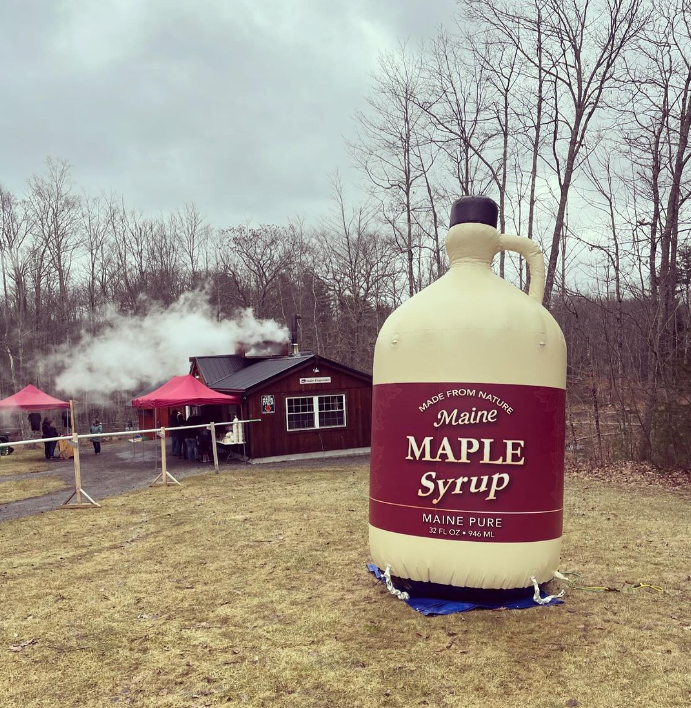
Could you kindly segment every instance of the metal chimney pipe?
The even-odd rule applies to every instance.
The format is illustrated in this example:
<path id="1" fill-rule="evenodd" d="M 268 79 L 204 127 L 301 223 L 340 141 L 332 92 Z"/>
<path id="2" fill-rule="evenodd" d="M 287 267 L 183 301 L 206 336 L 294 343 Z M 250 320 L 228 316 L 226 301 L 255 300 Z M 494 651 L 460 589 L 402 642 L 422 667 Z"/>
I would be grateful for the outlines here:
<path id="1" fill-rule="evenodd" d="M 298 313 L 294 314 L 292 319 L 291 336 L 292 351 L 291 352 L 293 356 L 298 356 L 299 354 L 298 331 L 299 321 L 301 317 Z"/>

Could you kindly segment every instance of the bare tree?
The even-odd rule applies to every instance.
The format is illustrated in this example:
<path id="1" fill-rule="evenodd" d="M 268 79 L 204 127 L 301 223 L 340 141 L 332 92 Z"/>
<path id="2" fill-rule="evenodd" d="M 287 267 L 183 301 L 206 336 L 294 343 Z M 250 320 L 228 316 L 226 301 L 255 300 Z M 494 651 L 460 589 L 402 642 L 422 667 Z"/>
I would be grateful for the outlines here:
<path id="1" fill-rule="evenodd" d="M 86 254 L 86 289 L 88 301 L 89 325 L 93 333 L 95 325 L 95 317 L 98 307 L 106 300 L 109 264 L 106 246 L 108 231 L 108 223 L 107 216 L 103 212 L 103 202 L 101 198 L 91 198 L 85 194 L 82 198 L 82 219 L 84 231 L 84 243 Z"/>
<path id="2" fill-rule="evenodd" d="M 80 198 L 73 193 L 73 187 L 70 176 L 70 165 L 67 161 L 48 158 L 46 162 L 47 174 L 43 176 L 34 175 L 29 182 L 28 202 L 31 216 L 31 227 L 49 255 L 51 265 L 56 273 L 59 290 L 58 308 L 60 320 L 63 324 L 67 323 L 70 311 L 69 300 L 69 277 L 74 255 L 80 244 L 81 228 Z"/>
<path id="3" fill-rule="evenodd" d="M 325 219 L 317 238 L 322 247 L 322 272 L 334 305 L 334 314 L 339 323 L 336 350 L 341 360 L 351 365 L 369 369 L 377 332 L 382 322 L 382 308 L 385 298 L 385 281 L 392 279 L 395 269 L 395 252 L 392 244 L 387 242 L 377 232 L 374 207 L 370 204 L 362 204 L 353 208 L 348 207 L 340 178 L 337 173 L 332 179 L 333 212 L 330 218 Z"/>
<path id="4" fill-rule="evenodd" d="M 499 35 L 486 34 L 479 40 L 473 30 L 465 29 L 456 37 L 443 31 L 439 32 L 432 45 L 432 52 L 427 72 L 428 84 L 421 107 L 427 113 L 436 129 L 436 140 L 446 156 L 462 194 L 481 193 L 492 186 L 497 190 L 499 206 L 499 230 L 506 232 L 507 200 L 507 185 L 512 156 L 517 147 L 514 122 L 515 110 L 512 106 L 520 73 L 517 50 Z M 499 276 L 504 277 L 504 253 L 500 253 Z"/>
<path id="5" fill-rule="evenodd" d="M 679 348 L 680 308 L 683 303 L 678 296 L 679 277 L 678 270 L 680 227 L 680 215 L 691 194 L 685 172 L 691 159 L 689 140 L 691 128 L 691 56 L 688 49 L 691 44 L 691 4 L 686 0 L 664 0 L 656 3 L 655 21 L 650 23 L 638 46 L 637 61 L 629 70 L 629 104 L 636 107 L 623 112 L 627 119 L 625 138 L 633 174 L 629 185 L 635 196 L 635 224 L 637 229 L 647 229 L 649 270 L 647 309 L 649 326 L 647 332 L 648 347 L 644 410 L 641 421 L 643 432 L 640 455 L 649 459 L 653 453 L 656 426 L 655 417 L 661 391 L 667 398 L 666 405 L 670 406 L 669 393 L 677 384 L 675 380 Z"/>
<path id="6" fill-rule="evenodd" d="M 352 156 L 369 181 L 371 192 L 380 204 L 382 218 L 389 224 L 397 244 L 406 259 L 408 292 L 411 297 L 419 287 L 419 273 L 415 270 L 416 252 L 419 246 L 415 231 L 415 213 L 420 207 L 418 189 L 429 174 L 429 163 L 422 162 L 423 153 L 420 148 L 426 119 L 419 107 L 419 93 L 422 87 L 422 65 L 420 56 L 412 53 L 405 44 L 401 44 L 396 53 L 387 52 L 380 55 L 378 72 L 373 78 L 373 85 L 368 99 L 369 111 L 356 113 L 357 136 L 349 145 Z"/>
<path id="7" fill-rule="evenodd" d="M 524 2 L 510 4 L 501 0 L 466 0 L 466 4 L 475 19 L 485 23 L 515 47 L 525 61 L 552 83 L 556 96 L 553 119 L 556 133 L 553 167 L 558 180 L 560 193 L 549 255 L 544 300 L 547 306 L 551 301 L 564 227 L 569 194 L 581 153 L 585 146 L 592 120 L 602 105 L 605 94 L 615 83 L 621 56 L 630 47 L 645 25 L 647 18 L 642 6 L 642 0 L 589 0 L 564 3 L 559 0 L 544 0 L 539 4 Z M 539 58 L 533 49 L 538 38 L 541 46 Z M 560 149 L 562 131 L 564 135 L 564 151 Z"/>
<path id="8" fill-rule="evenodd" d="M 181 244 L 187 263 L 189 274 L 189 287 L 195 288 L 198 284 L 200 254 L 204 251 L 209 237 L 209 228 L 201 214 L 194 203 L 186 203 L 183 208 L 178 210 L 171 220 L 171 230 L 174 236 Z"/>
<path id="9" fill-rule="evenodd" d="M 217 245 L 218 259 L 225 271 L 233 281 L 244 307 L 253 307 L 260 316 L 268 316 L 267 307 L 271 299 L 280 274 L 290 267 L 293 257 L 292 241 L 293 234 L 290 228 L 267 225 L 256 227 L 246 225 L 229 228 L 223 231 L 221 243 Z"/>
<path id="10" fill-rule="evenodd" d="M 430 119 L 435 130 L 435 143 L 444 152 L 454 183 L 452 190 L 454 196 L 485 192 L 489 184 L 499 181 L 492 163 L 496 156 L 486 156 L 487 147 L 494 137 L 494 130 L 487 130 L 488 95 L 488 83 L 485 76 L 485 63 L 476 62 L 461 38 L 455 37 L 444 31 L 440 31 L 431 44 L 430 53 L 425 72 L 426 82 L 425 89 L 418 98 L 421 108 Z"/>
<path id="11" fill-rule="evenodd" d="M 5 306 L 4 319 L 5 323 L 3 347 L 7 355 L 13 389 L 17 390 L 23 366 L 24 352 L 24 341 L 28 327 L 27 275 L 30 265 L 27 246 L 28 236 L 28 223 L 26 215 L 14 196 L 0 186 L 0 266 L 2 270 L 2 283 Z"/>

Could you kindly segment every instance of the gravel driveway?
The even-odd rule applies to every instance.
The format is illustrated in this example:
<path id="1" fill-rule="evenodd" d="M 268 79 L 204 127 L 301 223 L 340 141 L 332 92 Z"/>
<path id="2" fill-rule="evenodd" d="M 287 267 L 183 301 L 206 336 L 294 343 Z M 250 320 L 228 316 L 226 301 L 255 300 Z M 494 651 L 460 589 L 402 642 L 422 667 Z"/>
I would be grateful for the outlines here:
<path id="1" fill-rule="evenodd" d="M 150 485 L 161 471 L 159 440 L 133 443 L 127 441 L 103 442 L 101 455 L 95 455 L 90 444 L 86 440 L 80 457 L 81 465 L 82 489 L 96 501 Z M 68 488 L 41 496 L 0 504 L 0 522 L 53 510 L 63 504 L 74 489 L 74 464 L 70 461 L 53 461 L 48 469 L 42 472 L 2 476 L 1 481 L 5 483 L 20 479 L 46 476 L 63 478 Z M 365 464 L 370 460 L 367 456 L 317 459 L 276 463 L 269 465 L 274 469 L 278 467 L 346 467 Z M 194 463 L 172 456 L 170 442 L 168 442 L 167 455 L 167 468 L 176 479 L 181 480 L 191 475 L 207 473 L 213 470 L 213 463 Z M 221 473 L 244 466 L 244 461 L 233 459 L 225 462 L 226 454 L 219 449 L 219 465 Z M 37 462 L 44 462 L 43 446 L 35 451 Z"/>
<path id="2" fill-rule="evenodd" d="M 87 442 L 82 449 L 80 458 L 81 466 L 82 488 L 96 501 L 150 485 L 161 471 L 159 441 L 134 442 L 102 442 L 102 453 L 95 456 L 91 445 Z M 65 481 L 69 488 L 38 497 L 0 504 L 0 522 L 56 509 L 66 500 L 74 489 L 74 470 L 73 461 L 53 461 L 48 469 L 42 472 L 3 476 L 2 483 L 26 478 L 57 477 Z M 213 471 L 213 463 L 193 463 L 171 456 L 169 442 L 167 458 L 167 468 L 178 481 L 190 475 Z M 219 455 L 220 468 L 228 470 L 245 464 L 239 461 L 224 462 L 225 456 Z M 37 461 L 44 462 L 43 446 L 35 451 Z"/>

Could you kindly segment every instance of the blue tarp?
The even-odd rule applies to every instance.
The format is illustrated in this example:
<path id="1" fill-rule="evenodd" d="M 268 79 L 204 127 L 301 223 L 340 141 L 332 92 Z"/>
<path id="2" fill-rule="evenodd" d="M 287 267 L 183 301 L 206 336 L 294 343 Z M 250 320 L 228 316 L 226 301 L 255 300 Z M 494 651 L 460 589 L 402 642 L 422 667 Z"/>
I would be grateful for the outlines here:
<path id="1" fill-rule="evenodd" d="M 477 609 L 525 609 L 535 607 L 542 607 L 564 603 L 561 599 L 555 598 L 543 605 L 536 603 L 532 596 L 500 603 L 470 602 L 453 601 L 442 599 L 419 597 L 411 597 L 405 601 L 411 608 L 420 613 L 427 616 L 452 614 Z M 386 584 L 383 572 L 374 564 L 369 563 L 367 567 L 370 573 L 382 583 Z M 543 600 L 548 595 L 541 591 L 541 596 Z"/>

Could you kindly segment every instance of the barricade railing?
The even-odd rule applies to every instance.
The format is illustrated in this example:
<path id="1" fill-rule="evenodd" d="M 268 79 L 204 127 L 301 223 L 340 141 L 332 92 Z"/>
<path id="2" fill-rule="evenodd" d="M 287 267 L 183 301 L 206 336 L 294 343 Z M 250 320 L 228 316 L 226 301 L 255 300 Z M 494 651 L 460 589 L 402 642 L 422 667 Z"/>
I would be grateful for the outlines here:
<path id="1" fill-rule="evenodd" d="M 73 434 L 48 438 L 41 438 L 0 443 L 0 448 L 67 440 L 73 448 L 74 454 L 75 484 L 75 490 L 60 508 L 81 508 L 99 506 L 81 487 L 81 476 L 79 454 L 79 439 L 130 437 L 147 433 L 154 433 L 161 438 L 161 472 L 149 486 L 157 485 L 160 479 L 163 486 L 167 486 L 170 481 L 181 486 L 180 482 L 167 470 L 166 455 L 166 433 L 181 430 L 187 430 L 205 428 L 211 430 L 211 439 L 215 473 L 219 473 L 216 428 L 223 426 L 234 426 L 233 442 L 221 443 L 227 445 L 245 445 L 245 440 L 243 424 L 247 423 L 262 422 L 259 419 L 236 420 L 170 427 L 163 426 L 146 429 L 132 429 L 124 431 L 105 431 L 98 433 Z M 88 499 L 88 503 L 82 501 L 82 495 Z M 71 499 L 76 496 L 76 503 L 70 503 Z"/>
<path id="2" fill-rule="evenodd" d="M 72 440 L 74 436 L 70 435 L 62 436 L 48 438 L 42 438 L 19 441 L 12 441 L 5 443 L 0 443 L 0 447 L 4 448 L 5 447 L 24 445 L 36 443 L 43 443 L 56 441 L 63 440 Z"/>

